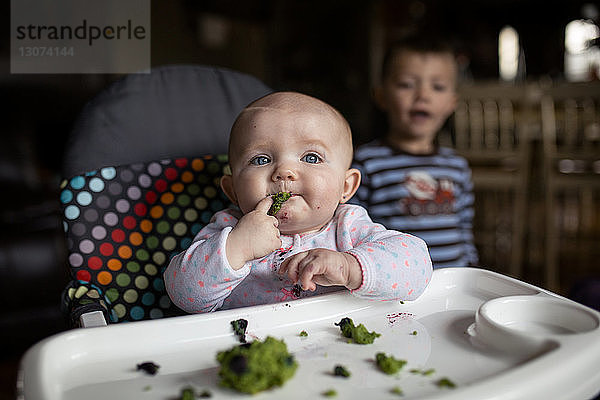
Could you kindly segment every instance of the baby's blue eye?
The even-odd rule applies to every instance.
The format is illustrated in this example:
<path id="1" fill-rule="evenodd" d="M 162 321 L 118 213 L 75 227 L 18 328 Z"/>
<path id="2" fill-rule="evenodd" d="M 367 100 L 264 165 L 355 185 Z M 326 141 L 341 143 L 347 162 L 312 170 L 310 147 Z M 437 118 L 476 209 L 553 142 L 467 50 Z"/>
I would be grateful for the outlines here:
<path id="1" fill-rule="evenodd" d="M 306 162 L 315 164 L 319 162 L 320 161 L 320 157 L 317 155 L 313 153 L 310 153 L 303 156 L 301 160 Z"/>
<path id="2" fill-rule="evenodd" d="M 269 163 L 270 161 L 270 159 L 268 157 L 264 156 L 255 156 L 250 162 L 250 164 L 255 165 L 264 165 Z"/>

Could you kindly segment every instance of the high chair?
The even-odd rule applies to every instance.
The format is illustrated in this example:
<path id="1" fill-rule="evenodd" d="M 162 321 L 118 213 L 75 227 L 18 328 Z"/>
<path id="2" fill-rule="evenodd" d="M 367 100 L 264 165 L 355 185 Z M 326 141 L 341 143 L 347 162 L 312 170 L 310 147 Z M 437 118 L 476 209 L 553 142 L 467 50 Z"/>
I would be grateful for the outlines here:
<path id="1" fill-rule="evenodd" d="M 237 115 L 246 104 L 272 91 L 255 77 L 226 69 L 200 66 L 168 66 L 155 68 L 148 74 L 130 75 L 112 84 L 87 104 L 75 124 L 65 155 L 60 199 L 62 204 L 68 251 L 68 261 L 72 280 L 63 293 L 63 307 L 73 326 L 95 326 L 118 322 L 160 318 L 183 314 L 170 300 L 165 291 L 162 274 L 172 256 L 186 248 L 199 230 L 208 223 L 213 213 L 226 207 L 229 201 L 219 188 L 219 179 L 228 168 L 226 153 L 230 128 Z"/>
<path id="2" fill-rule="evenodd" d="M 569 276 L 591 276 L 592 270 L 597 263 L 598 247 L 600 236 L 600 82 L 557 85 L 547 88 L 541 102 L 542 127 L 543 133 L 545 220 L 546 243 L 545 248 L 545 285 L 551 290 L 565 289 L 574 282 L 567 282 L 560 269 L 567 268 L 571 269 Z M 560 252 L 569 259 L 560 259 Z M 577 270 L 578 266 L 584 265 L 583 270 Z"/>
<path id="3" fill-rule="evenodd" d="M 467 159 L 471 168 L 475 195 L 475 206 L 474 235 L 477 247 L 481 253 L 479 258 L 494 259 L 494 268 L 503 268 L 512 276 L 521 277 L 523 273 L 524 241 L 527 221 L 526 212 L 529 190 L 529 175 L 531 160 L 531 140 L 536 128 L 533 117 L 530 113 L 531 104 L 535 101 L 525 87 L 499 84 L 489 84 L 461 88 L 460 96 L 454 116 L 454 146 L 457 152 Z"/>

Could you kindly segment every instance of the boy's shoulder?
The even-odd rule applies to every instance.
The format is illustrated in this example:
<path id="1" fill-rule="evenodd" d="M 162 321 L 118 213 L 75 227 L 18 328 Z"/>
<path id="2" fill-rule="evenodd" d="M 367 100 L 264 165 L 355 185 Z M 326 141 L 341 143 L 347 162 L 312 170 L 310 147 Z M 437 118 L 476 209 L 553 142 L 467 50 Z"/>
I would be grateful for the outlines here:
<path id="1" fill-rule="evenodd" d="M 444 147 L 440 146 L 438 149 L 437 153 L 438 155 L 446 158 L 453 161 L 453 163 L 458 164 L 456 165 L 466 167 L 468 166 L 468 162 L 465 157 L 457 153 L 455 149 L 448 147 Z"/>
<path id="2" fill-rule="evenodd" d="M 354 158 L 359 161 L 367 160 L 371 158 L 375 158 L 384 156 L 388 156 L 393 154 L 393 149 L 389 146 L 378 139 L 372 141 L 357 147 L 354 153 Z"/>
<path id="3" fill-rule="evenodd" d="M 437 150 L 437 152 L 439 155 L 450 156 L 455 156 L 460 157 L 453 148 L 443 146 L 439 146 Z"/>

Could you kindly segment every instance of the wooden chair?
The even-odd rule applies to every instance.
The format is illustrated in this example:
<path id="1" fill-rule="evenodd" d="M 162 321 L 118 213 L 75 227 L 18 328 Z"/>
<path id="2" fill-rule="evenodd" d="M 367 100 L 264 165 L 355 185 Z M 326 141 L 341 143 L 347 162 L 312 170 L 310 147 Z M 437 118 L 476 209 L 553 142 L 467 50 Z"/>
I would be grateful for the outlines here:
<path id="1" fill-rule="evenodd" d="M 472 170 L 475 194 L 475 210 L 474 233 L 476 244 L 480 252 L 480 261 L 495 263 L 490 268 L 498 268 L 515 277 L 522 277 L 524 248 L 527 220 L 527 208 L 531 158 L 531 140 L 536 131 L 535 117 L 532 112 L 536 92 L 531 87 L 494 84 L 488 84 L 462 88 L 460 93 L 461 97 L 454 116 L 454 133 L 455 149 L 468 160 Z"/>
<path id="2" fill-rule="evenodd" d="M 555 291 L 565 291 L 575 282 L 568 282 L 580 276 L 589 276 L 593 274 L 600 275 L 596 266 L 600 250 L 600 83 L 594 83 L 557 85 L 546 89 L 540 105 L 542 119 L 546 242 L 545 247 L 545 283 L 548 288 Z M 564 268 L 570 268 L 569 278 L 565 279 Z"/>

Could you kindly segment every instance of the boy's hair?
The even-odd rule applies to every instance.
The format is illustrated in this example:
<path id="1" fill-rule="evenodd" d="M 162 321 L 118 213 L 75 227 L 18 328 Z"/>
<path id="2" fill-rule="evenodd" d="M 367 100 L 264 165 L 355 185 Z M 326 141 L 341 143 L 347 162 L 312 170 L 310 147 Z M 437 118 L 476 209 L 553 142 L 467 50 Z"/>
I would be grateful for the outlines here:
<path id="1" fill-rule="evenodd" d="M 384 55 L 381 71 L 381 80 L 384 81 L 390 72 L 390 66 L 395 55 L 403 51 L 410 51 L 422 54 L 430 53 L 439 54 L 448 54 L 455 58 L 456 54 L 455 46 L 450 40 L 445 37 L 422 32 L 412 32 L 393 42 L 389 45 Z"/>

